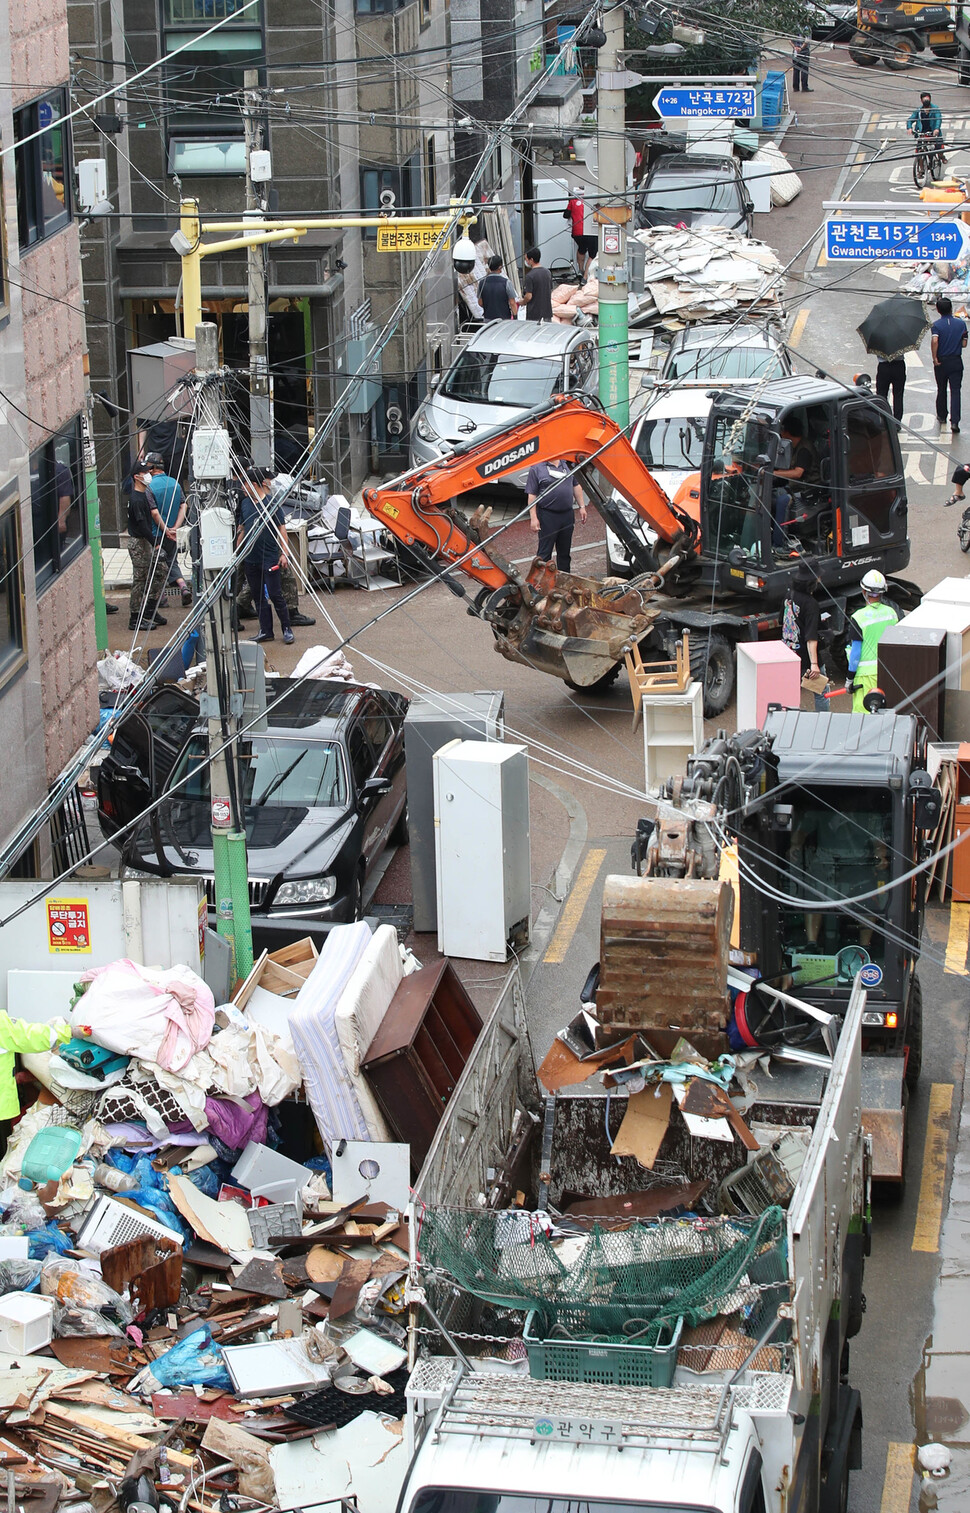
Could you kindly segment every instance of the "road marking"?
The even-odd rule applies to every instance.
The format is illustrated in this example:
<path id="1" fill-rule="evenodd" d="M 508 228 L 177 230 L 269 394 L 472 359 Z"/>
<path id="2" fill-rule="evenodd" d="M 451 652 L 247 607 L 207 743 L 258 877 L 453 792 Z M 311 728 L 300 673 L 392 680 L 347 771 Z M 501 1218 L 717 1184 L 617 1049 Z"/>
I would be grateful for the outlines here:
<path id="1" fill-rule="evenodd" d="M 938 1252 L 942 1215 L 950 1115 L 952 1104 L 953 1084 L 933 1084 L 930 1089 L 927 1127 L 918 1207 L 912 1248 L 913 1252 L 934 1253 Z"/>
<path id="2" fill-rule="evenodd" d="M 911 1499 L 913 1478 L 913 1445 L 890 1441 L 887 1447 L 886 1467 L 880 1513 L 908 1513 Z"/>
<path id="3" fill-rule="evenodd" d="M 946 974 L 969 976 L 966 965 L 968 948 L 970 941 L 970 904 L 955 902 L 950 905 L 950 917 L 944 969 Z"/>
<path id="4" fill-rule="evenodd" d="M 605 849 L 591 849 L 585 859 L 566 903 L 552 939 L 543 960 L 545 964 L 561 964 L 569 948 L 607 853 Z"/>
<path id="5" fill-rule="evenodd" d="M 791 348 L 797 348 L 803 336 L 810 313 L 809 307 L 803 307 L 797 313 L 787 344 Z"/>

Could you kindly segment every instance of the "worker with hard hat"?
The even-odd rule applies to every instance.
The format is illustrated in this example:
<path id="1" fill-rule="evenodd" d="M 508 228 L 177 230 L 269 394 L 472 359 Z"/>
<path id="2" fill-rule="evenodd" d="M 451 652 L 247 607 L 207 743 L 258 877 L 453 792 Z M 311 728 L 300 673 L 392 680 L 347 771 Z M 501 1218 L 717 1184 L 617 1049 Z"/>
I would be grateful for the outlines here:
<path id="1" fill-rule="evenodd" d="M 866 603 L 850 617 L 849 630 L 851 637 L 847 654 L 848 668 L 852 678 L 853 712 L 867 712 L 864 701 L 866 696 L 878 684 L 878 644 L 888 628 L 898 623 L 898 614 L 886 600 L 888 587 L 886 578 L 880 571 L 872 569 L 860 581 Z"/>

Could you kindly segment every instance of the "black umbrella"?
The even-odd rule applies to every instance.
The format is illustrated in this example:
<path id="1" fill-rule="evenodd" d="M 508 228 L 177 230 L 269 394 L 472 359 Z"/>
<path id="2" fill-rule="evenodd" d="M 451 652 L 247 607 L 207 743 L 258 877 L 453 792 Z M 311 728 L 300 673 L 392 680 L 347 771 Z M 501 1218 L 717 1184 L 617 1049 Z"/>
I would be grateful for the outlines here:
<path id="1" fill-rule="evenodd" d="M 918 348 L 930 324 L 921 300 L 898 294 L 875 305 L 857 330 L 864 342 L 867 352 L 885 360 L 892 360 Z"/>

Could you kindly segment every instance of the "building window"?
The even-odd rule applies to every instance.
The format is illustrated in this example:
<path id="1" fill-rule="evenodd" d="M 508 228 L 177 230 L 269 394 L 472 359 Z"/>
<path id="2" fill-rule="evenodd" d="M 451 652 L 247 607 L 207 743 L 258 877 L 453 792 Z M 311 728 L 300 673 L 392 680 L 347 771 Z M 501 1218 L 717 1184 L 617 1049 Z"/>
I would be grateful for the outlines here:
<path id="1" fill-rule="evenodd" d="M 32 526 L 34 542 L 35 583 L 38 592 L 79 555 L 86 542 L 86 515 L 84 496 L 84 479 L 79 418 L 77 418 L 30 456 Z"/>
<path id="2" fill-rule="evenodd" d="M 24 601 L 24 579 L 21 538 L 19 498 L 15 496 L 0 503 L 0 684 L 10 677 L 26 660 Z"/>
<path id="3" fill-rule="evenodd" d="M 15 149 L 19 237 L 22 249 L 34 245 L 67 225 L 72 217 L 71 182 L 73 173 L 69 127 L 63 118 L 67 113 L 66 90 L 57 89 L 14 112 L 14 141 L 22 144 Z"/>
<path id="4" fill-rule="evenodd" d="M 239 13 L 241 0 L 162 0 L 162 48 L 169 61 L 165 64 L 168 170 L 170 176 L 245 176 L 244 122 L 240 110 L 245 70 L 264 67 L 265 52 L 259 4 Z M 203 35 L 213 23 L 228 17 L 225 26 L 209 37 Z"/>
<path id="5" fill-rule="evenodd" d="M 437 204 L 437 178 L 435 136 L 429 136 L 426 140 L 426 204 L 429 209 L 433 209 Z"/>
<path id="6" fill-rule="evenodd" d="M 359 15 L 379 15 L 392 14 L 402 9 L 409 0 L 355 0 L 355 13 Z"/>

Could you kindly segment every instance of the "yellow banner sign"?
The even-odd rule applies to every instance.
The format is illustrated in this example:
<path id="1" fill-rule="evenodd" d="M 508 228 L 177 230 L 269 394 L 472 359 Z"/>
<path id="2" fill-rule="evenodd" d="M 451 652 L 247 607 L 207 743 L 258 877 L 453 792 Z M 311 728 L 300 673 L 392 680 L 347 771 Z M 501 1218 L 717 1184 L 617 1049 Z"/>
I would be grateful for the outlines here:
<path id="1" fill-rule="evenodd" d="M 442 234 L 442 227 L 433 223 L 415 221 L 408 224 L 401 224 L 377 227 L 377 250 L 385 252 L 427 252 L 432 250 Z"/>

